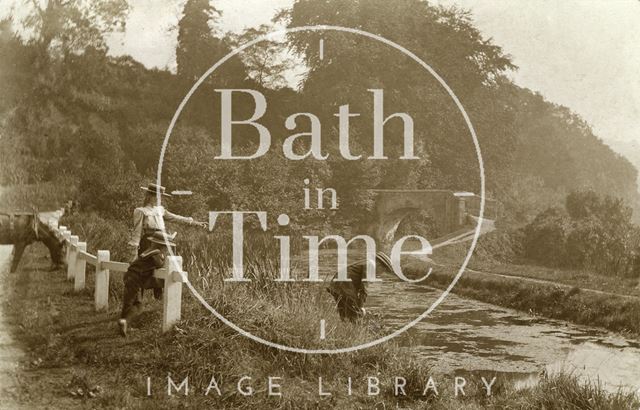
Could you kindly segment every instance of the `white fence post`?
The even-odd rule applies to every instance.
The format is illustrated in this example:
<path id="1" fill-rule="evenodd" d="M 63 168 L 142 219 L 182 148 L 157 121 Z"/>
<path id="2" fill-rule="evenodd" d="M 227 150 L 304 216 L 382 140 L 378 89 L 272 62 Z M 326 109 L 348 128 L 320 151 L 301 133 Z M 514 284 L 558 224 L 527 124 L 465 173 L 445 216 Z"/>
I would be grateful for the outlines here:
<path id="1" fill-rule="evenodd" d="M 109 280 L 110 270 L 102 268 L 102 262 L 110 260 L 110 250 L 98 250 L 97 255 L 97 264 L 95 278 L 95 283 L 94 298 L 96 311 L 108 311 L 109 287 Z"/>
<path id="2" fill-rule="evenodd" d="M 69 253 L 70 247 L 71 247 L 69 242 L 71 234 L 71 232 L 67 230 L 66 226 L 60 226 L 59 229 L 63 239 L 65 242 L 65 261 L 66 262 L 68 267 L 69 259 Z"/>
<path id="3" fill-rule="evenodd" d="M 173 325 L 181 319 L 181 309 L 182 283 L 187 279 L 182 275 L 187 275 L 182 270 L 182 256 L 168 256 L 165 262 L 166 275 L 164 279 L 163 306 L 163 316 L 162 331 L 166 332 L 172 329 Z"/>
<path id="4" fill-rule="evenodd" d="M 70 280 L 74 278 L 78 251 L 77 244 L 78 246 L 79 237 L 75 235 L 71 235 L 69 238 L 68 259 L 67 274 L 67 279 Z"/>
<path id="5" fill-rule="evenodd" d="M 86 242 L 78 242 L 77 250 L 76 255 L 76 260 L 74 272 L 74 291 L 79 291 L 85 289 L 86 260 L 82 257 L 78 257 L 81 250 L 86 252 L 87 246 Z"/>

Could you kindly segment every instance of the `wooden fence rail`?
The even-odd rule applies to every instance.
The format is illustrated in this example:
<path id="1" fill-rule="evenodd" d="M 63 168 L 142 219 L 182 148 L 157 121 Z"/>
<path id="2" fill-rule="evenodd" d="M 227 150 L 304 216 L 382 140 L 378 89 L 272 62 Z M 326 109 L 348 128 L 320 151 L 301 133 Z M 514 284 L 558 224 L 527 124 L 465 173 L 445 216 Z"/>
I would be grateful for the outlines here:
<path id="1" fill-rule="evenodd" d="M 59 220 L 65 211 L 61 209 L 53 213 L 53 217 L 45 221 L 59 238 L 65 242 L 66 248 L 65 259 L 67 267 L 67 279 L 74 282 L 74 291 L 78 292 L 86 288 L 86 265 L 89 264 L 95 267 L 94 303 L 96 311 L 107 311 L 109 299 L 109 283 L 112 272 L 125 273 L 130 264 L 110 260 L 110 250 L 98 250 L 96 255 L 87 252 L 87 242 L 81 242 L 77 235 L 72 235 L 71 231 L 65 226 L 59 226 Z M 166 258 L 164 267 L 154 271 L 154 277 L 164 280 L 162 327 L 163 332 L 169 331 L 181 318 L 182 284 L 187 282 L 187 273 L 182 270 L 182 256 L 171 256 Z"/>

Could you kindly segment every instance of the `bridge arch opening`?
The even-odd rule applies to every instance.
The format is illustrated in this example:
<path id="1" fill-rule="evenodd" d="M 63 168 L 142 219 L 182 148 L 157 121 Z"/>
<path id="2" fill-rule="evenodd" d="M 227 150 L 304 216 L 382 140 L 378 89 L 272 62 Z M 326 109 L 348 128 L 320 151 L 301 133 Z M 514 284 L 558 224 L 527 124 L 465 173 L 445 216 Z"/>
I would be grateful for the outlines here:
<path id="1" fill-rule="evenodd" d="M 407 235 L 418 235 L 423 237 L 430 241 L 437 238 L 442 235 L 437 223 L 436 218 L 432 211 L 420 208 L 407 208 L 402 210 L 404 214 L 400 220 L 394 233 L 394 242 Z"/>

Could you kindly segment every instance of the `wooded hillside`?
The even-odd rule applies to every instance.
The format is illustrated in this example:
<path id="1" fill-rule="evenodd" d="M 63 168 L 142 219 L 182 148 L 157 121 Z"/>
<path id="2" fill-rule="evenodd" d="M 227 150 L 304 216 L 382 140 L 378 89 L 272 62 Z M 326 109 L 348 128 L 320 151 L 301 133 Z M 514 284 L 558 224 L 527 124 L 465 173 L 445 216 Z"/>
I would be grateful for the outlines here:
<path id="1" fill-rule="evenodd" d="M 318 59 L 319 32 L 290 34 L 284 43 L 263 42 L 230 60 L 196 92 L 179 121 L 167 152 L 162 182 L 172 189 L 191 189 L 196 195 L 188 202 L 174 204 L 178 210 L 203 214 L 208 210 L 255 205 L 268 209 L 299 208 L 299 181 L 309 176 L 317 186 L 334 186 L 342 200 L 340 214 L 304 216 L 317 225 L 354 223 L 365 217 L 370 200 L 364 188 L 440 188 L 478 192 L 478 167 L 473 146 L 461 116 L 438 84 L 415 63 L 371 39 L 333 32 L 322 33 L 330 57 Z M 2 124 L 0 186 L 44 182 L 71 184 L 83 206 L 113 217 L 128 218 L 140 184 L 154 179 L 162 140 L 175 109 L 197 77 L 239 41 L 246 41 L 268 29 L 264 27 L 233 36 L 212 29 L 224 17 L 206 0 L 188 0 L 179 25 L 177 73 L 148 69 L 129 57 L 108 57 L 104 34 L 124 24 L 126 1 L 110 0 L 93 3 L 48 1 L 42 10 L 33 10 L 33 18 L 22 21 L 4 21 L 0 27 L 0 83 Z M 436 7 L 419 0 L 398 1 L 300 0 L 280 15 L 280 22 L 290 27 L 324 24 L 358 28 L 387 37 L 422 57 L 446 80 L 466 108 L 477 131 L 484 157 L 488 194 L 504 203 L 508 221 L 523 223 L 548 206 L 560 204 L 571 190 L 587 189 L 621 198 L 631 205 L 638 205 L 637 170 L 595 136 L 587 123 L 572 112 L 512 83 L 504 74 L 516 68 L 498 45 L 482 37 L 465 11 Z M 363 113 L 354 123 L 351 140 L 353 152 L 371 152 L 370 88 L 385 89 L 385 105 L 414 117 L 420 161 L 398 161 L 394 145 L 389 147 L 389 161 L 287 161 L 277 149 L 255 161 L 213 161 L 219 146 L 219 117 L 212 108 L 219 88 L 252 88 L 266 95 L 270 108 L 261 121 L 272 131 L 274 148 L 295 131 L 285 129 L 284 119 L 293 112 L 313 112 L 324 120 L 322 136 L 327 152 L 337 153 L 338 128 L 334 116 L 339 105 L 350 104 L 351 111 Z M 309 69 L 296 90 L 284 85 L 288 63 L 269 56 L 288 48 L 299 54 Z M 247 117 L 253 108 L 250 101 L 234 105 L 234 115 Z M 255 150 L 251 136 L 237 144 L 239 152 Z M 401 133 L 398 121 L 384 129 L 390 135 Z M 50 27 L 64 27 L 51 37 Z M 298 126 L 305 130 L 308 124 L 300 118 Z"/>

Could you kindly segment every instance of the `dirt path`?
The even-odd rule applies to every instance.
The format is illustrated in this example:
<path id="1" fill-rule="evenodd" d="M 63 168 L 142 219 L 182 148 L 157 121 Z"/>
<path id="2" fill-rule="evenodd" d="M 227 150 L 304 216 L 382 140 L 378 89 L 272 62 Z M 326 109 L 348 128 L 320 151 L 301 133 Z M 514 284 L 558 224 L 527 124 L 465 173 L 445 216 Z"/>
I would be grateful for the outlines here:
<path id="1" fill-rule="evenodd" d="M 556 286 L 568 289 L 574 288 L 574 286 L 558 282 L 543 279 L 539 279 L 515 274 L 498 273 L 494 272 L 472 269 L 468 267 L 464 270 L 466 274 L 482 275 L 492 277 L 498 277 L 513 280 L 551 286 Z M 459 234 L 443 242 L 433 246 L 434 250 L 447 246 L 471 241 L 474 237 L 475 229 Z M 615 297 L 637 301 L 640 297 L 633 295 L 629 295 L 588 288 L 580 287 L 580 291 L 605 296 Z M 491 232 L 495 231 L 495 222 L 492 220 L 484 220 L 482 225 L 480 234 L 481 236 Z M 437 266 L 442 267 L 455 268 L 446 264 L 439 264 L 434 260 L 438 257 L 432 258 L 431 263 Z M 478 218 L 472 217 L 477 222 Z"/>
<path id="2" fill-rule="evenodd" d="M 72 365 L 58 357 L 47 357 L 48 344 L 56 340 L 60 335 L 46 336 L 41 330 L 49 327 L 59 313 L 55 300 L 65 299 L 64 292 L 69 287 L 65 271 L 49 272 L 50 263 L 46 247 L 40 244 L 33 244 L 27 249 L 17 272 L 13 274 L 8 272 L 8 263 L 0 273 L 0 410 L 29 410 L 34 409 L 67 410 L 94 409 L 100 407 L 72 396 L 69 392 L 80 386 L 73 380 L 80 380 L 87 372 L 86 366 Z M 5 260 L 10 255 L 11 247 L 0 246 L 0 260 Z M 61 280 L 55 288 L 55 281 L 48 282 L 56 273 Z M 51 289 L 44 289 L 44 283 L 53 285 Z"/>
<path id="3" fill-rule="evenodd" d="M 29 409 L 34 407 L 24 404 L 20 404 L 22 400 L 21 384 L 18 375 L 22 364 L 28 357 L 20 344 L 13 338 L 15 323 L 8 311 L 7 306 L 11 295 L 9 294 L 13 288 L 11 284 L 9 268 L 12 257 L 13 245 L 0 245 L 0 410 L 6 410 Z M 54 216 L 53 212 L 41 213 L 41 218 L 46 221 Z M 27 259 L 26 255 L 22 259 Z"/>
<path id="4" fill-rule="evenodd" d="M 482 271 L 467 268 L 466 271 L 472 274 L 477 274 L 498 277 L 515 280 L 526 282 L 560 287 L 570 289 L 574 287 L 574 286 L 542 279 L 539 279 L 522 276 Z M 591 293 L 606 296 L 635 300 L 637 301 L 640 297 L 636 296 L 610 292 L 587 288 L 579 288 L 581 292 Z"/>
<path id="5" fill-rule="evenodd" d="M 11 257 L 12 246 L 0 246 L 0 398 L 0 409 L 15 409 L 19 408 L 17 401 L 18 382 L 15 375 L 20 362 L 25 356 L 23 351 L 13 338 L 10 330 L 11 322 L 5 313 L 4 306 L 7 296 L 7 288 L 6 284 L 9 271 L 9 265 Z"/>

